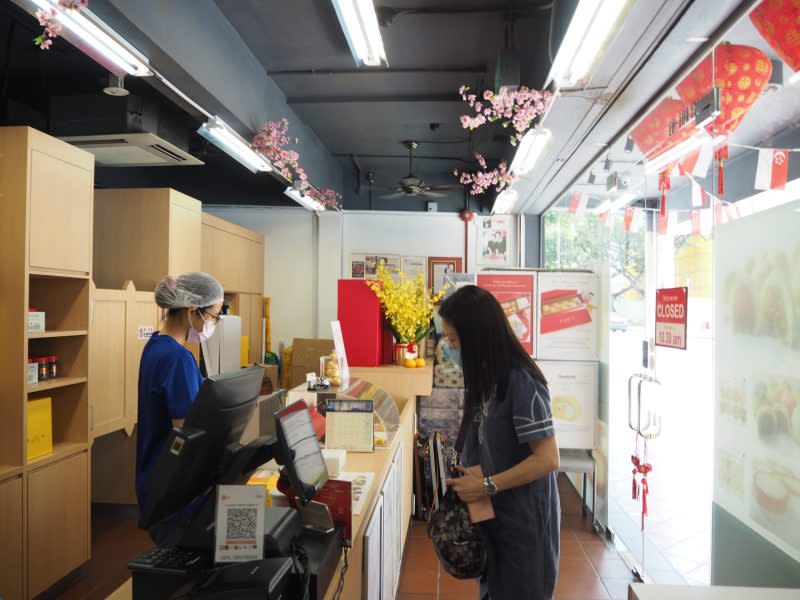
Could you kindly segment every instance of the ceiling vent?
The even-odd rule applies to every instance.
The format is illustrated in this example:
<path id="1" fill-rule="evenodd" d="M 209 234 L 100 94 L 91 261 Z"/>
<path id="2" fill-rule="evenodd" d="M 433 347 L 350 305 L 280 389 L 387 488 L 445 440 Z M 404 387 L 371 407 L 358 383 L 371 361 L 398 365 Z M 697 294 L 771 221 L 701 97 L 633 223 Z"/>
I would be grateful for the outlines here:
<path id="1" fill-rule="evenodd" d="M 203 165 L 202 161 L 152 133 L 133 133 L 125 134 L 70 136 L 59 138 L 93 154 L 100 166 L 116 167 L 176 166 Z"/>

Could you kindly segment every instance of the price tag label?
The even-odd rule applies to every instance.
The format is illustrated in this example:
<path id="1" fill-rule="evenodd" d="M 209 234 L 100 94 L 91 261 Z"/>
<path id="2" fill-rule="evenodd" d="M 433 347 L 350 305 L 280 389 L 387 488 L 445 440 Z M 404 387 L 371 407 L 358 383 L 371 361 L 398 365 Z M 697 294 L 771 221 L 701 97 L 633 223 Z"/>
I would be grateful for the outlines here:
<path id="1" fill-rule="evenodd" d="M 676 348 L 685 350 L 687 346 L 686 334 L 687 324 L 688 287 L 672 288 L 660 289 L 656 291 L 656 319 L 655 342 L 656 346 Z"/>

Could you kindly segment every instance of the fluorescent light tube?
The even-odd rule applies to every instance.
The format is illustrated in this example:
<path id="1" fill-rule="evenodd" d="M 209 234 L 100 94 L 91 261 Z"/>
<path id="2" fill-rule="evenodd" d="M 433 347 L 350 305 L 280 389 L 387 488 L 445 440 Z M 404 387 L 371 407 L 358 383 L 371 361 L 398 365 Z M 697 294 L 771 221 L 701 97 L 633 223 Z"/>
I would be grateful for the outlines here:
<path id="1" fill-rule="evenodd" d="M 800 79 L 800 71 L 797 71 L 787 79 L 787 84 L 790 85 L 797 83 Z"/>
<path id="2" fill-rule="evenodd" d="M 549 144 L 552 139 L 552 133 L 549 129 L 537 128 L 529 131 L 525 134 L 513 159 L 510 167 L 510 171 L 519 175 L 527 175 L 533 168 Z"/>
<path id="3" fill-rule="evenodd" d="M 198 129 L 198 133 L 224 151 L 236 160 L 253 172 L 267 172 L 272 170 L 270 163 L 261 155 L 253 150 L 248 142 L 240 136 L 219 117 L 214 116 Z"/>
<path id="4" fill-rule="evenodd" d="M 599 215 L 608 212 L 613 213 L 617 210 L 628 205 L 630 202 L 636 198 L 636 194 L 631 192 L 627 192 L 622 194 L 614 200 L 607 200 L 593 210 L 594 213 Z"/>
<path id="5" fill-rule="evenodd" d="M 580 0 L 551 68 L 548 83 L 554 80 L 559 87 L 569 87 L 585 83 L 594 67 L 601 58 L 608 43 L 618 31 L 623 17 L 632 0 Z"/>
<path id="6" fill-rule="evenodd" d="M 337 15 L 351 51 L 358 66 L 362 65 L 376 67 L 387 63 L 385 52 L 378 22 L 372 0 L 332 0 Z"/>
<path id="7" fill-rule="evenodd" d="M 648 173 L 659 173 L 671 163 L 681 159 L 691 152 L 707 143 L 711 144 L 715 147 L 725 140 L 725 136 L 718 136 L 713 138 L 704 130 L 700 130 L 691 137 L 664 152 L 645 164 L 645 171 Z"/>
<path id="8" fill-rule="evenodd" d="M 507 188 L 501 192 L 497 196 L 492 210 L 492 214 L 510 214 L 518 199 L 519 195 L 517 191 L 510 188 Z"/>
<path id="9" fill-rule="evenodd" d="M 121 39 L 117 34 L 108 28 L 102 29 L 85 15 L 89 14 L 96 19 L 92 13 L 86 9 L 79 11 L 66 11 L 60 8 L 56 0 L 32 0 L 34 4 L 44 11 L 56 10 L 58 19 L 66 29 L 76 36 L 82 42 L 86 44 L 101 57 L 119 69 L 130 75 L 139 76 L 147 76 L 152 75 L 147 59 L 138 57 L 115 37 Z"/>
<path id="10" fill-rule="evenodd" d="M 304 207 L 312 211 L 317 212 L 325 211 L 325 206 L 320 202 L 311 198 L 300 191 L 290 186 L 285 189 L 284 194 L 291 198 Z"/>

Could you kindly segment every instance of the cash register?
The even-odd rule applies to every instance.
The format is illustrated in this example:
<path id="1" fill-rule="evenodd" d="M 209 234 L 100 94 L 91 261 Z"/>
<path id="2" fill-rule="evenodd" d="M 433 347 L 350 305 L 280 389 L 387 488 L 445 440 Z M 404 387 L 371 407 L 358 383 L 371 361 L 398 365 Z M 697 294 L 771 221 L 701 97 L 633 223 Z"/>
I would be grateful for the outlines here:
<path id="1" fill-rule="evenodd" d="M 263 436 L 243 445 L 240 439 L 255 407 L 261 386 L 263 369 L 258 366 L 205 379 L 182 426 L 173 428 L 152 473 L 147 489 L 147 498 L 140 515 L 139 526 L 148 530 L 156 545 L 130 562 L 134 599 L 221 598 L 323 598 L 332 580 L 341 556 L 343 541 L 342 532 L 312 509 L 314 496 L 328 479 L 327 469 L 307 411 L 283 410 L 275 414 L 277 436 Z M 279 464 L 294 493 L 298 509 L 266 507 L 264 559 L 249 562 L 214 564 L 217 486 L 244 484 L 257 468 L 273 458 Z M 311 523 L 306 514 L 317 514 Z"/>

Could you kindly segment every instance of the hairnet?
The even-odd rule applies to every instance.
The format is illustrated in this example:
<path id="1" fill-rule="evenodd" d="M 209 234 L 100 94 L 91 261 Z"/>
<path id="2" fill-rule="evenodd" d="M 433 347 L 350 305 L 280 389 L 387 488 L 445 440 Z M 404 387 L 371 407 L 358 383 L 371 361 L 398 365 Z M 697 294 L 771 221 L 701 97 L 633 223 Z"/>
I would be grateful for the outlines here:
<path id="1" fill-rule="evenodd" d="M 176 276 L 168 275 L 157 285 L 155 292 L 155 299 L 158 306 L 164 309 L 175 309 L 193 307 L 207 307 L 222 301 L 224 297 L 224 290 L 218 281 L 206 273 L 200 272 L 188 272 Z"/>

